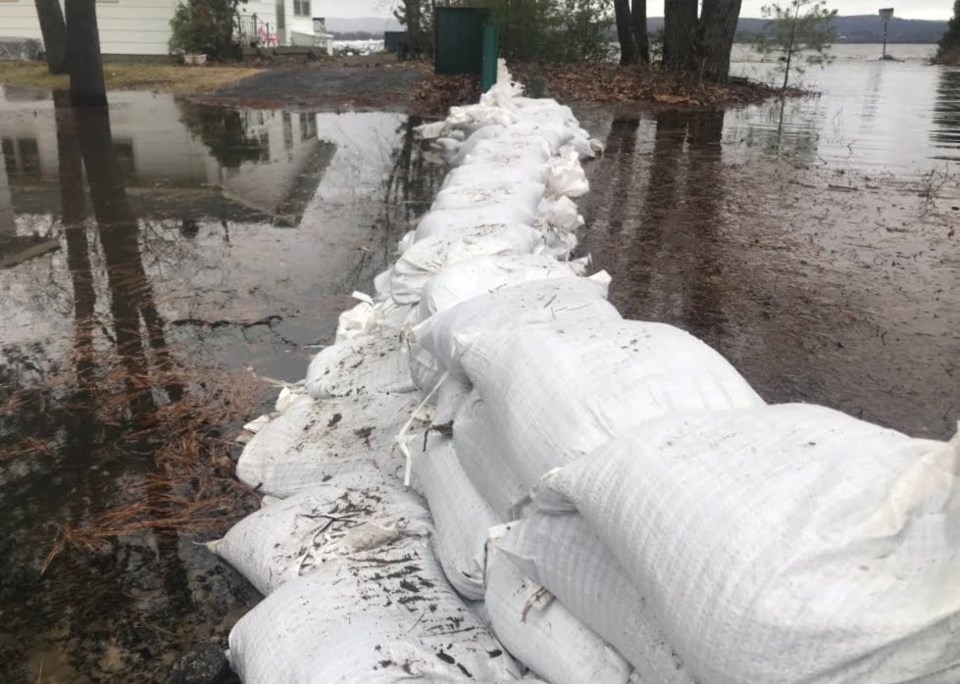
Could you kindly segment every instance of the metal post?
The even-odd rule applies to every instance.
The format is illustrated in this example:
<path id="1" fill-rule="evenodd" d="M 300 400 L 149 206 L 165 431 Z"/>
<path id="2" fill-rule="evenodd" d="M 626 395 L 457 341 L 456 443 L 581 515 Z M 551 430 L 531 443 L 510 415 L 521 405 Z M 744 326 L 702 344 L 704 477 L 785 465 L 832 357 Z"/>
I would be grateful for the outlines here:
<path id="1" fill-rule="evenodd" d="M 894 8 L 885 8 L 879 10 L 879 14 L 883 22 L 883 47 L 882 60 L 888 60 L 887 51 L 888 31 L 889 21 L 894 17 Z"/>

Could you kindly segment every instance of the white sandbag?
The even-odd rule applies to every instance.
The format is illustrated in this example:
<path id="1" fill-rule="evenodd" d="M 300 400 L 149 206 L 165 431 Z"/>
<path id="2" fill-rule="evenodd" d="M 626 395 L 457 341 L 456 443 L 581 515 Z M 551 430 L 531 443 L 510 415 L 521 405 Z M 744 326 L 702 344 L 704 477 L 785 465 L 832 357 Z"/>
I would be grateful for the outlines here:
<path id="1" fill-rule="evenodd" d="M 960 586 L 956 581 L 960 558 L 960 498 L 957 486 L 960 437 L 947 444 L 911 438 L 822 407 L 798 404 L 691 416 L 667 416 L 621 435 L 581 461 L 549 474 L 541 483 L 536 505 L 554 511 L 576 509 L 618 559 L 627 575 L 642 591 L 672 645 L 696 680 L 720 684 L 767 682 L 823 684 L 862 682 L 960 682 Z"/>
<path id="2" fill-rule="evenodd" d="M 535 512 L 529 518 L 508 524 L 498 547 L 526 577 L 546 588 L 576 617 L 618 651 L 636 670 L 640 681 L 646 684 L 693 684 L 694 680 L 669 646 L 657 620 L 646 607 L 645 597 L 628 579 L 618 561 L 578 514 L 550 515 Z"/>
<path id="3" fill-rule="evenodd" d="M 576 154 L 564 154 L 550 161 L 546 174 L 546 194 L 552 198 L 567 197 L 574 198 L 581 197 L 589 192 L 589 182 Z"/>
<path id="4" fill-rule="evenodd" d="M 407 306 L 395 304 L 389 297 L 376 299 L 360 292 L 353 292 L 351 296 L 359 302 L 356 306 L 340 314 L 336 336 L 336 343 L 377 332 L 384 329 L 393 330 L 399 330 L 410 310 Z"/>
<path id="5" fill-rule="evenodd" d="M 231 664 L 245 684 L 329 684 L 333 682 L 394 683 L 401 681 L 448 682 L 475 680 L 500 683 L 521 678 L 516 665 L 478 619 L 446 583 L 426 539 L 404 537 L 389 544 L 329 561 L 307 575 L 288 581 L 237 622 L 229 636 Z"/>
<path id="6" fill-rule="evenodd" d="M 444 266 L 478 256 L 505 254 L 532 254 L 542 243 L 539 232 L 529 226 L 517 224 L 482 226 L 466 230 L 455 236 L 431 238 L 417 242 L 398 259 L 392 269 L 390 290 L 393 300 L 400 304 L 412 304 L 418 302 L 422 292 L 431 278 Z"/>
<path id="7" fill-rule="evenodd" d="M 474 230 L 486 227 L 508 225 L 520 223 L 530 223 L 531 214 L 529 209 L 521 209 L 508 205 L 492 205 L 487 206 L 448 210 L 438 210 L 430 211 L 419 220 L 413 240 L 415 242 L 437 237 L 451 238 L 470 230 Z M 539 204 L 536 211 L 540 210 Z"/>
<path id="8" fill-rule="evenodd" d="M 565 262 L 559 262 L 549 256 L 537 254 L 522 255 L 506 255 L 478 257 L 444 267 L 428 284 L 419 303 L 415 308 L 416 313 L 406 320 L 408 324 L 417 325 L 437 312 L 446 310 L 470 298 L 491 292 L 507 286 L 529 281 L 583 276 L 587 266 L 587 259 Z"/>
<path id="9" fill-rule="evenodd" d="M 414 412 L 421 400 L 416 393 L 400 394 L 371 394 L 296 405 L 261 429 L 245 447 L 237 464 L 237 478 L 262 493 L 280 497 L 290 496 L 372 463 L 380 467 L 389 474 L 402 474 L 404 459 L 394 451 L 394 437 Z"/>
<path id="10" fill-rule="evenodd" d="M 571 143 L 577 135 L 577 131 L 569 125 L 541 120 L 522 119 L 517 124 L 509 127 L 496 139 L 501 140 L 508 140 L 523 141 L 537 139 L 544 141 L 552 155 L 557 155 L 562 147 Z"/>
<path id="11" fill-rule="evenodd" d="M 295 406 L 302 403 L 309 403 L 313 401 L 304 386 L 300 384 L 289 386 L 284 386 L 279 393 L 274 406 L 275 412 L 279 414 L 284 413 Z"/>
<path id="12" fill-rule="evenodd" d="M 542 230 L 551 230 L 561 233 L 574 233 L 584 225 L 584 219 L 580 214 L 576 204 L 566 196 L 555 199 L 544 198 L 538 207 L 537 213 L 538 217 L 534 225 Z"/>
<path id="13" fill-rule="evenodd" d="M 475 183 L 480 179 L 494 179 L 499 183 L 526 183 L 533 182 L 541 184 L 545 184 L 549 179 L 550 164 L 520 164 L 505 166 L 501 164 L 478 161 L 455 168 L 448 173 L 444 180 L 442 190 Z"/>
<path id="14" fill-rule="evenodd" d="M 436 525 L 436 550 L 448 581 L 463 597 L 482 601 L 484 594 L 485 548 L 489 529 L 503 522 L 486 503 L 468 478 L 458 460 L 450 437 L 435 437 L 427 450 L 415 449 L 412 461 L 413 486 L 426 498 Z"/>
<path id="15" fill-rule="evenodd" d="M 764 405 L 742 376 L 718 353 L 685 331 L 665 324 L 617 320 L 584 320 L 578 318 L 522 328 L 455 333 L 440 347 L 440 353 L 459 353 L 457 373 L 462 372 L 485 400 L 492 429 L 496 429 L 523 484 L 531 488 L 547 470 L 570 463 L 637 424 L 679 412 L 713 411 Z M 425 338 L 420 343 L 436 356 L 432 340 Z M 447 314 L 439 314 L 422 325 L 427 326 Z"/>
<path id="16" fill-rule="evenodd" d="M 483 140 L 475 146 L 473 151 L 464 160 L 464 164 L 481 163 L 493 163 L 511 166 L 535 165 L 539 167 L 550 160 L 552 155 L 548 145 L 543 140 L 535 139 L 524 142 L 495 139 Z"/>
<path id="17" fill-rule="evenodd" d="M 432 140 L 440 137 L 444 132 L 447 127 L 447 123 L 444 121 L 437 121 L 418 126 L 413 130 L 425 140 Z"/>
<path id="18" fill-rule="evenodd" d="M 309 573 L 331 560 L 360 551 L 367 551 L 407 536 L 428 537 L 432 532 L 431 517 L 423 500 L 373 467 L 365 467 L 336 477 L 301 494 L 274 502 L 236 523 L 222 539 L 206 544 L 210 549 L 241 573 L 263 594 L 267 595 L 289 580 Z"/>
<path id="19" fill-rule="evenodd" d="M 447 378 L 433 400 L 437 411 L 436 420 L 441 423 L 450 421 L 463 398 L 472 386 L 470 380 L 460 367 L 458 360 L 461 351 L 453 335 L 487 330 L 509 330 L 561 320 L 575 321 L 620 319 L 619 313 L 606 300 L 610 279 L 607 273 L 602 271 L 587 278 L 556 278 L 540 281 L 530 281 L 502 288 L 492 293 L 472 298 L 446 311 L 435 322 L 432 317 L 409 332 L 408 338 L 411 375 L 420 390 L 431 393 L 442 378 Z M 429 340 L 428 344 L 421 344 L 421 339 Z"/>
<path id="20" fill-rule="evenodd" d="M 512 520 L 516 518 L 518 509 L 527 498 L 530 492 L 513 469 L 509 456 L 495 431 L 491 429 L 482 400 L 474 390 L 461 402 L 453 420 L 453 438 L 456 455 L 463 471 L 476 490 L 500 520 Z"/>
<path id="21" fill-rule="evenodd" d="M 371 334 L 346 340 L 325 348 L 313 358 L 308 368 L 305 385 L 311 396 L 317 399 L 362 395 L 372 393 L 397 393 L 410 392 L 416 389 L 410 376 L 409 361 L 403 350 L 404 343 L 398 332 L 381 331 L 377 334 Z"/>
<path id="22" fill-rule="evenodd" d="M 477 174 L 470 179 L 470 175 L 460 184 L 441 190 L 437 195 L 432 206 L 433 210 L 471 209 L 484 206 L 500 206 L 507 205 L 514 207 L 531 221 L 545 192 L 544 185 L 535 181 L 521 182 L 504 181 L 487 176 L 482 169 L 478 169 Z M 473 167 L 465 166 L 461 169 L 473 171 Z"/>
<path id="23" fill-rule="evenodd" d="M 466 138 L 452 161 L 456 165 L 462 164 L 467 155 L 472 153 L 477 144 L 485 140 L 497 137 L 507 129 L 504 126 L 495 124 L 482 127 L 474 131 Z"/>
<path id="24" fill-rule="evenodd" d="M 495 546 L 491 548 L 487 571 L 486 608 L 490 616 L 496 636 L 512 655 L 551 684 L 625 684 L 632 669 L 619 655 L 543 589 L 522 575 L 516 567 L 499 553 Z"/>
<path id="25" fill-rule="evenodd" d="M 459 364 L 459 358 L 464 349 L 459 338 L 467 340 L 483 332 L 521 330 L 558 321 L 576 321 L 578 325 L 586 322 L 623 321 L 616 309 L 606 301 L 610 281 L 608 273 L 601 272 L 589 278 L 556 278 L 547 280 L 529 281 L 499 289 L 492 293 L 472 298 L 429 318 L 413 330 L 413 336 L 417 343 L 437 359 L 444 370 L 449 370 L 454 377 L 469 383 L 469 378 Z"/>

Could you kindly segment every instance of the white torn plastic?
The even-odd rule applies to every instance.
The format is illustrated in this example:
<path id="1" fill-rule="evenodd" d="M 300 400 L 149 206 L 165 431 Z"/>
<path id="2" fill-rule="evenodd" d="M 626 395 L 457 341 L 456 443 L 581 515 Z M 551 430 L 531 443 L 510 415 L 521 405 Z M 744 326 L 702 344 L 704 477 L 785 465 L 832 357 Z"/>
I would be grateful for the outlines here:
<path id="1" fill-rule="evenodd" d="M 399 329 L 408 311 L 388 298 L 377 300 L 361 292 L 353 292 L 352 297 L 360 302 L 356 306 L 340 314 L 336 337 L 337 342 L 353 339 L 359 336 L 368 335 L 384 327 L 388 328 Z"/>
<path id="2" fill-rule="evenodd" d="M 578 512 L 616 558 L 633 584 L 641 589 L 669 642 L 697 681 L 724 684 L 748 682 L 960 682 L 960 591 L 955 574 L 960 561 L 958 473 L 960 436 L 947 443 L 914 439 L 822 407 L 794 404 L 726 412 L 666 416 L 618 435 L 586 458 L 545 476 L 534 503 L 549 513 Z"/>
<path id="3" fill-rule="evenodd" d="M 462 469 L 450 437 L 432 437 L 430 447 L 425 451 L 417 447 L 412 460 L 413 485 L 426 498 L 436 525 L 436 549 L 448 581 L 462 596 L 481 601 L 484 595 L 485 548 L 489 529 L 503 522 L 479 494 Z"/>
<path id="4" fill-rule="evenodd" d="M 616 652 L 570 613 L 545 590 L 521 574 L 513 564 L 499 553 L 494 545 L 489 552 L 487 571 L 486 607 L 491 619 L 495 635 L 509 651 L 541 677 L 552 684 L 626 684 L 632 669 Z"/>
<path id="5" fill-rule="evenodd" d="M 387 478 L 376 468 L 368 466 L 337 476 L 298 495 L 272 503 L 235 524 L 222 539 L 208 543 L 208 547 L 246 577 L 262 594 L 267 595 L 289 580 L 306 574 L 340 556 L 374 549 L 407 536 L 427 537 L 432 533 L 431 518 L 424 501 Z"/>

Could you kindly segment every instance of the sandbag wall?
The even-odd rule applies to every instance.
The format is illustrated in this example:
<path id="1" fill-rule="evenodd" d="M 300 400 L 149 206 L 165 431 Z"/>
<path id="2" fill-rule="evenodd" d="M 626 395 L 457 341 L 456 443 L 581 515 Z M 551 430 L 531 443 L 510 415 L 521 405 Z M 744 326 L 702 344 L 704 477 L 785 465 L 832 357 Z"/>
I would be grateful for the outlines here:
<path id="1" fill-rule="evenodd" d="M 429 680 L 674 683 L 958 681 L 958 500 L 954 489 L 960 446 L 909 438 L 817 406 L 767 406 L 730 364 L 699 340 L 670 325 L 624 320 L 607 301 L 607 274 L 587 276 L 588 260 L 569 261 L 582 221 L 572 200 L 589 190 L 579 161 L 599 150 L 568 109 L 551 100 L 524 99 L 501 64 L 500 82 L 475 105 L 452 109 L 449 117 L 420 131 L 455 164 L 430 210 L 400 242 L 397 261 L 376 279 L 374 292 L 341 316 L 336 343 L 313 358 L 303 386 L 283 390 L 274 415 L 259 419 L 238 464 L 239 478 L 265 495 L 263 507 L 210 546 L 267 595 L 230 633 L 231 661 L 245 683 Z"/>

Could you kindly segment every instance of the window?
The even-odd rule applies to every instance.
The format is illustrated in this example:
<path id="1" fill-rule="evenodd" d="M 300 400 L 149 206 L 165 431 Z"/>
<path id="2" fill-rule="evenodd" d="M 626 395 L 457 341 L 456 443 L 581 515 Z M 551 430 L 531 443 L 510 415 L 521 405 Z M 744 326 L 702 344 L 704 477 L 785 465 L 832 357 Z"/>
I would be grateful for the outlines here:
<path id="1" fill-rule="evenodd" d="M 294 10 L 295 16 L 310 17 L 311 15 L 310 0 L 293 0 Z"/>

